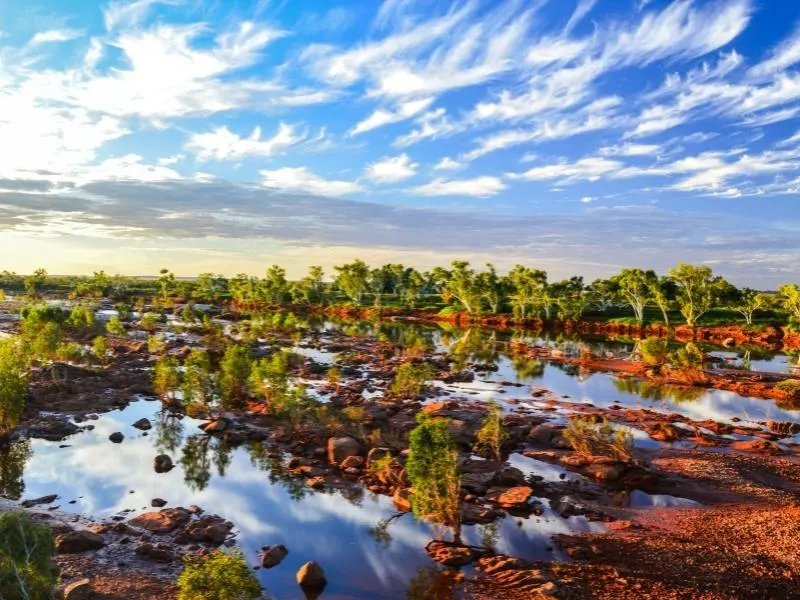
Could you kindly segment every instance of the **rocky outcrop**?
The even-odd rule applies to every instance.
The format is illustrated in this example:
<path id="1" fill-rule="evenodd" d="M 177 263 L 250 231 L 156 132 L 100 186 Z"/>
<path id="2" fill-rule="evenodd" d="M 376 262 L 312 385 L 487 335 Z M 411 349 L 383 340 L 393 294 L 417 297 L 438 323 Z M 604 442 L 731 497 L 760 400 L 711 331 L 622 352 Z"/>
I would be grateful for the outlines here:
<path id="1" fill-rule="evenodd" d="M 185 524 L 191 519 L 191 514 L 188 510 L 179 507 L 166 509 L 156 512 L 151 512 L 145 513 L 134 518 L 129 521 L 130 525 L 155 533 L 163 534 L 168 533 Z"/>
<path id="2" fill-rule="evenodd" d="M 97 534 L 87 530 L 75 530 L 59 534 L 55 539 L 55 545 L 59 554 L 72 554 L 101 549 L 105 544 L 103 537 Z"/>

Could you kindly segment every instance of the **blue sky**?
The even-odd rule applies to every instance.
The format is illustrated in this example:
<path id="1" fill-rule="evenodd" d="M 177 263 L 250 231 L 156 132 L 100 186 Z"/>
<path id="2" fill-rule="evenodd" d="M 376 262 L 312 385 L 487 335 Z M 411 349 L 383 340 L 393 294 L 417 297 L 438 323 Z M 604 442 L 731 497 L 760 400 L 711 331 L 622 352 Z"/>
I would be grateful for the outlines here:
<path id="1" fill-rule="evenodd" d="M 58 273 L 107 271 L 142 275 L 166 265 L 179 274 L 257 272 L 277 261 L 297 276 L 310 264 L 332 265 L 359 256 L 373 263 L 404 262 L 424 269 L 462 257 L 479 264 L 490 260 L 504 270 L 519 262 L 546 269 L 554 275 L 606 276 L 627 265 L 665 269 L 680 260 L 708 264 L 737 283 L 765 287 L 798 279 L 800 256 L 800 170 L 800 4 L 778 0 L 567 0 L 458 2 L 410 0 L 320 2 L 187 0 L 0 2 L 0 267 L 24 272 L 41 265 Z"/>

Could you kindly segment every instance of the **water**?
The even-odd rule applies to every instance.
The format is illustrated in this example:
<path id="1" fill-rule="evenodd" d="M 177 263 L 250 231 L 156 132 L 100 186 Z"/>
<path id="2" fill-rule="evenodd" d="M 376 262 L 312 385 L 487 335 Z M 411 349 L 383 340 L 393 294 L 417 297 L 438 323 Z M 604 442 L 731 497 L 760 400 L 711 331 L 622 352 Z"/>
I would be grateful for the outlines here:
<path id="1" fill-rule="evenodd" d="M 416 574 L 433 565 L 423 549 L 434 533 L 428 525 L 416 523 L 410 515 L 398 516 L 391 501 L 356 485 L 345 490 L 313 492 L 285 475 L 284 460 L 271 457 L 264 445 L 253 444 L 232 448 L 201 434 L 196 420 L 164 417 L 159 403 L 139 399 L 124 410 L 112 411 L 91 422 L 96 429 L 80 433 L 60 443 L 32 440 L 28 457 L 23 444 L 0 457 L 0 495 L 29 498 L 58 493 L 60 510 L 103 518 L 127 512 L 127 518 L 149 510 L 151 498 L 164 498 L 170 507 L 196 505 L 235 523 L 238 542 L 252 564 L 257 564 L 258 549 L 263 545 L 284 544 L 290 553 L 280 566 L 257 573 L 268 592 L 278 600 L 304 598 L 295 581 L 295 573 L 302 564 L 313 559 L 323 566 L 330 582 L 322 598 L 385 599 L 406 598 L 406 590 Z M 557 422 L 566 420 L 571 404 L 618 405 L 679 413 L 693 419 L 732 422 L 734 417 L 749 422 L 772 420 L 800 422 L 800 411 L 786 411 L 767 400 L 747 398 L 726 391 L 656 386 L 603 373 L 585 373 L 573 367 L 509 357 L 504 343 L 513 338 L 536 344 L 556 346 L 571 354 L 585 343 L 598 353 L 623 356 L 633 351 L 633 342 L 590 342 L 564 337 L 537 337 L 532 335 L 400 324 L 328 323 L 316 325 L 320 330 L 379 335 L 409 346 L 420 345 L 456 356 L 463 365 L 496 364 L 497 371 L 478 372 L 473 383 L 441 385 L 454 398 L 499 402 L 507 411 L 523 407 Z M 540 499 L 545 507 L 544 516 L 521 519 L 509 516 L 490 526 L 465 526 L 464 539 L 471 544 L 491 543 L 498 552 L 535 560 L 564 559 L 550 546 L 552 534 L 602 530 L 602 526 L 579 517 L 563 519 L 550 509 L 548 500 Z M 550 481 L 581 478 L 556 466 L 515 454 L 510 457 L 511 465 Z M 638 506 L 687 506 L 683 499 L 637 495 L 632 500 Z M 327 334 L 318 349 L 301 345 L 303 355 L 328 365 L 335 353 L 326 350 Z M 546 411 L 546 398 L 532 398 L 532 388 L 547 387 L 567 407 Z M 158 475 L 153 469 L 152 459 L 161 452 L 171 455 L 177 466 L 172 472 Z M 146 435 L 130 426 L 143 416 L 152 420 L 155 427 Z M 633 430 L 636 445 L 643 447 L 661 446 L 641 431 Z M 107 437 L 118 430 L 126 436 L 122 444 L 112 444 Z"/>

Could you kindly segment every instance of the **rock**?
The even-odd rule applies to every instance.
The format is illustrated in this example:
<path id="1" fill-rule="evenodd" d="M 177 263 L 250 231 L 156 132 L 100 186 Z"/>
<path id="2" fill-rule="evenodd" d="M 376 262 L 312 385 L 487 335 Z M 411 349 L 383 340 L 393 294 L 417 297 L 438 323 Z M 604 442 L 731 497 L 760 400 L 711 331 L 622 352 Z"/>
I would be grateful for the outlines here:
<path id="1" fill-rule="evenodd" d="M 132 425 L 135 428 L 144 431 L 149 431 L 152 427 L 152 423 L 146 418 L 141 418 Z"/>
<path id="2" fill-rule="evenodd" d="M 134 518 L 129 521 L 132 526 L 144 529 L 154 533 L 167 533 L 188 522 L 192 516 L 185 508 L 174 508 L 164 509 L 158 512 L 153 512 L 145 513 Z"/>
<path id="3" fill-rule="evenodd" d="M 171 471 L 174 467 L 173 461 L 170 456 L 163 454 L 155 457 L 153 462 L 156 473 L 165 473 Z"/>
<path id="4" fill-rule="evenodd" d="M 504 508 L 518 508 L 526 506 L 528 501 L 533 494 L 533 489 L 527 486 L 517 486 L 503 490 L 498 490 L 494 492 L 489 491 L 489 498 Z"/>
<path id="5" fill-rule="evenodd" d="M 496 475 L 495 481 L 499 486 L 507 485 L 512 486 L 525 485 L 526 481 L 525 475 L 520 469 L 513 467 L 506 467 Z"/>
<path id="6" fill-rule="evenodd" d="M 365 461 L 364 457 L 358 456 L 348 456 L 340 465 L 341 469 L 345 470 L 353 468 L 357 469 L 361 469 L 365 466 Z"/>
<path id="7" fill-rule="evenodd" d="M 87 530 L 74 530 L 58 535 L 55 539 L 56 548 L 59 554 L 69 554 L 80 553 L 93 550 L 97 550 L 101 548 L 105 545 L 104 539 L 99 535 Z"/>
<path id="8" fill-rule="evenodd" d="M 274 546 L 269 546 L 264 548 L 261 555 L 261 563 L 262 567 L 269 569 L 281 563 L 288 554 L 287 548 L 283 545 L 276 545 Z"/>
<path id="9" fill-rule="evenodd" d="M 210 434 L 223 432 L 228 429 L 230 422 L 226 419 L 221 417 L 217 419 L 204 424 L 200 426 L 203 431 Z"/>
<path id="10" fill-rule="evenodd" d="M 731 348 L 736 346 L 736 341 L 734 338 L 730 337 L 723 340 L 722 345 L 727 348 Z"/>
<path id="11" fill-rule="evenodd" d="M 412 508 L 409 491 L 407 488 L 398 487 L 395 491 L 392 499 L 395 507 L 401 512 L 411 512 Z"/>
<path id="12" fill-rule="evenodd" d="M 347 458 L 351 456 L 357 456 L 361 454 L 362 450 L 361 444 L 355 439 L 351 437 L 341 437 L 337 438 L 330 438 L 327 443 L 328 461 L 332 464 L 340 464 Z"/>
<path id="13" fill-rule="evenodd" d="M 466 473 L 462 476 L 461 487 L 465 490 L 480 495 L 484 494 L 488 489 L 495 476 L 494 472 L 488 472 L 484 473 Z"/>
<path id="14" fill-rule="evenodd" d="M 58 494 L 51 494 L 53 495 L 44 496 L 39 498 L 22 501 L 21 505 L 25 508 L 30 508 L 39 505 L 46 504 L 50 504 L 58 498 Z"/>
<path id="15" fill-rule="evenodd" d="M 558 430 L 552 427 L 541 425 L 537 425 L 532 428 L 527 437 L 528 441 L 536 443 L 543 446 L 547 446 L 550 445 L 552 439 Z"/>
<path id="16" fill-rule="evenodd" d="M 218 517 L 210 516 L 206 516 L 196 521 L 190 522 L 175 538 L 176 543 L 202 542 L 205 543 L 222 544 L 227 538 L 232 528 L 231 526 Z"/>
<path id="17" fill-rule="evenodd" d="M 296 575 L 297 583 L 302 587 L 317 589 L 323 588 L 326 586 L 327 582 L 323 569 L 314 561 L 309 561 L 302 566 L 298 571 Z"/>
<path id="18" fill-rule="evenodd" d="M 144 542 L 139 545 L 135 551 L 137 555 L 144 556 L 160 562 L 173 562 L 176 558 L 175 554 L 172 551 L 167 545 L 160 543 L 156 544 L 152 544 L 148 542 Z"/>
<path id="19" fill-rule="evenodd" d="M 598 481 L 614 481 L 618 480 L 625 470 L 625 465 L 618 463 L 608 464 L 610 463 L 595 463 L 587 466 L 584 473 Z"/>
<path id="20" fill-rule="evenodd" d="M 64 600 L 89 600 L 92 594 L 91 584 L 89 579 L 85 578 L 66 585 L 61 593 L 60 597 Z"/>
<path id="21" fill-rule="evenodd" d="M 167 501 L 163 499 L 159 498 L 155 498 L 151 500 L 151 506 L 156 508 L 160 508 L 165 506 L 167 503 Z"/>
<path id="22" fill-rule="evenodd" d="M 325 483 L 325 479 L 320 476 L 316 476 L 310 478 L 306 480 L 306 486 L 313 489 L 320 489 L 324 487 Z"/>
<path id="23" fill-rule="evenodd" d="M 124 439 L 125 436 L 120 432 L 114 432 L 116 433 L 112 433 L 109 437 L 109 440 L 114 443 L 121 443 Z"/>
<path id="24" fill-rule="evenodd" d="M 426 547 L 426 551 L 433 561 L 446 566 L 457 567 L 464 566 L 474 561 L 477 556 L 475 552 L 468 547 L 451 545 L 440 541 L 432 541 Z"/>

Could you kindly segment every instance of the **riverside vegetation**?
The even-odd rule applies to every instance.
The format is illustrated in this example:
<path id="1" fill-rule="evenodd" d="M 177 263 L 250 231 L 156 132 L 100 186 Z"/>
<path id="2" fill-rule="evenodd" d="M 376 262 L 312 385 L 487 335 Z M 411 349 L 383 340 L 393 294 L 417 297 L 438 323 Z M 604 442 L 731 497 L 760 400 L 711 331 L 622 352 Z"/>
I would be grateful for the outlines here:
<path id="1" fill-rule="evenodd" d="M 164 269 L 156 279 L 110 277 L 101 272 L 85 278 L 51 277 L 42 269 L 29 276 L 1 274 L 5 311 L 0 342 L 0 496 L 16 501 L 24 496 L 23 478 L 31 439 L 58 442 L 91 434 L 97 413 L 119 411 L 143 397 L 158 398 L 162 409 L 132 426 L 145 435 L 154 425 L 155 473 L 182 472 L 186 489 L 200 494 L 210 486 L 213 461 L 221 478 L 240 447 L 296 500 L 318 493 L 357 499 L 367 491 L 395 508 L 369 530 L 378 547 L 391 547 L 393 531 L 403 519 L 434 539 L 423 549 L 430 562 L 388 597 L 442 598 L 623 597 L 661 597 L 665 589 L 689 596 L 703 588 L 715 599 L 745 588 L 750 597 L 777 597 L 796 586 L 796 551 L 781 558 L 761 588 L 754 587 L 735 540 L 713 541 L 688 511 L 689 529 L 697 532 L 697 555 L 726 548 L 716 565 L 732 577 L 727 583 L 710 577 L 684 582 L 669 577 L 676 564 L 666 556 L 644 575 L 620 544 L 636 543 L 613 532 L 647 530 L 646 517 L 637 517 L 630 501 L 637 493 L 722 506 L 707 514 L 723 524 L 734 509 L 780 512 L 784 529 L 795 527 L 800 392 L 794 350 L 800 318 L 800 287 L 789 283 L 772 292 L 737 289 L 707 268 L 680 264 L 663 277 L 635 268 L 587 285 L 578 277 L 550 284 L 544 272 L 519 266 L 502 276 L 490 265 L 478 272 L 463 261 L 424 273 L 395 264 L 373 269 L 359 260 L 337 267 L 330 283 L 318 266 L 294 283 L 279 266 L 270 267 L 264 278 L 203 275 L 183 281 Z M 61 577 L 62 587 L 80 584 L 99 590 L 109 574 L 78 557 L 84 551 L 106 552 L 131 566 L 113 585 L 136 575 L 148 591 L 128 590 L 126 598 L 143 598 L 159 585 L 165 596 L 186 600 L 257 598 L 285 585 L 273 576 L 289 551 L 282 544 L 263 547 L 258 578 L 249 567 L 252 557 L 235 549 L 234 524 L 220 517 L 178 507 L 76 528 L 65 524 L 52 529 L 37 511 L 0 513 L 0 588 L 2 598 L 49 598 Z M 606 377 L 620 391 L 642 400 L 670 398 L 670 408 L 577 403 L 533 384 L 549 367 L 575 378 Z M 544 515 L 564 529 L 551 541 L 576 563 L 499 553 L 513 533 L 499 524 L 517 519 L 519 528 Z M 763 404 L 765 414 L 781 414 L 780 422 L 738 413 L 699 421 L 685 407 L 716 388 Z M 742 364 L 729 368 L 702 328 L 718 328 L 726 346 L 742 348 L 743 364 L 766 348 L 787 350 L 785 372 L 760 371 Z M 310 599 L 339 584 L 308 555 L 295 580 Z M 607 324 L 606 333 L 633 335 L 597 344 L 573 335 L 583 321 Z M 179 436 L 180 421 L 198 421 L 202 434 Z M 525 331 L 549 326 L 568 333 L 542 339 Z M 729 474 L 744 464 L 753 478 L 744 483 Z M 154 584 L 148 560 L 168 565 Z M 470 323 L 511 326 L 510 331 L 469 328 Z M 26 508 L 53 503 L 56 496 L 29 500 Z M 663 530 L 659 538 L 666 549 L 679 541 Z M 127 437 L 117 430 L 108 443 L 128 445 Z M 573 531 L 569 520 L 576 517 L 589 529 Z M 88 582 L 72 581 L 74 572 L 91 574 Z M 680 327 L 689 328 L 692 336 L 679 342 Z M 497 371 L 506 363 L 514 380 Z M 560 472 L 552 480 L 541 465 Z M 473 564 L 475 577 L 458 570 Z"/>

